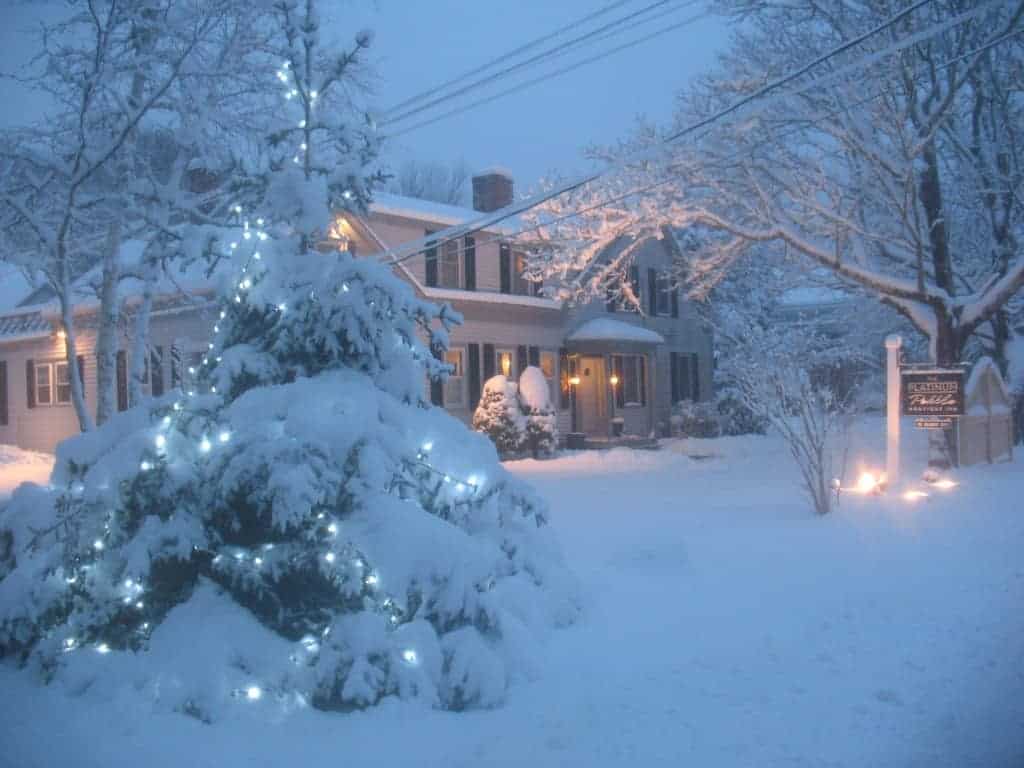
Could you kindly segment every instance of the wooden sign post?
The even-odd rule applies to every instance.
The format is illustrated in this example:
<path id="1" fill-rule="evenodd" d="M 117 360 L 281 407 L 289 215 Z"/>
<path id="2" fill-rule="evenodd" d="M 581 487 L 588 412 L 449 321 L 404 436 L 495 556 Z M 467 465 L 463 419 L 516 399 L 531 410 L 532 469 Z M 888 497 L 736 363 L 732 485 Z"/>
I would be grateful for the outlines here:
<path id="1" fill-rule="evenodd" d="M 898 480 L 899 464 L 901 384 L 899 362 L 902 340 L 900 336 L 893 334 L 884 339 L 887 353 L 886 374 L 887 393 L 886 414 L 887 437 L 886 444 L 886 484 L 892 488 Z"/>

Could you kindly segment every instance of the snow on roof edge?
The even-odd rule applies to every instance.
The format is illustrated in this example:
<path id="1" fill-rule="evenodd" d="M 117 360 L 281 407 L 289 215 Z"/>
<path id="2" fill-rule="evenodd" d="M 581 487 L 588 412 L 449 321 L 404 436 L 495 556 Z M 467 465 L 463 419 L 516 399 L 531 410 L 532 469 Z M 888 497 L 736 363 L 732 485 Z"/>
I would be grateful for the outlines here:
<path id="1" fill-rule="evenodd" d="M 665 343 L 665 339 L 658 333 L 652 330 L 621 321 L 608 318 L 595 318 L 588 321 L 566 336 L 566 341 L 617 341 L 659 344 Z"/>

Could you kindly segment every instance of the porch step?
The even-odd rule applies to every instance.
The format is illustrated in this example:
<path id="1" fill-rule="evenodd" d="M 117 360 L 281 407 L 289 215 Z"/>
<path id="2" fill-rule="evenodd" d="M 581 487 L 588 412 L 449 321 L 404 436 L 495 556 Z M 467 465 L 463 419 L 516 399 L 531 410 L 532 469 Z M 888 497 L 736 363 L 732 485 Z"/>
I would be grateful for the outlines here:
<path id="1" fill-rule="evenodd" d="M 584 440 L 583 448 L 586 450 L 604 450 L 619 447 L 626 447 L 645 450 L 655 450 L 659 447 L 657 438 L 626 437 L 605 439 L 601 438 L 591 438 L 589 437 Z"/>

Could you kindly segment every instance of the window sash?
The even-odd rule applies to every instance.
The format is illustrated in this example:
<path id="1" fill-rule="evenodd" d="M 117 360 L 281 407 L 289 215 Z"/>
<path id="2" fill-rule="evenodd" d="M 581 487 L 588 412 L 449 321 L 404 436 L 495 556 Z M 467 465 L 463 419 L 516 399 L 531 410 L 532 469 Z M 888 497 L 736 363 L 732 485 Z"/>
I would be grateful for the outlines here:
<path id="1" fill-rule="evenodd" d="M 35 379 L 36 401 L 36 405 L 48 405 L 52 403 L 52 369 L 50 364 L 36 364 L 35 369 Z"/>
<path id="2" fill-rule="evenodd" d="M 457 240 L 450 240 L 443 245 L 439 259 L 440 263 L 439 268 L 439 282 L 441 287 L 450 288 L 460 288 L 459 248 Z"/>
<path id="3" fill-rule="evenodd" d="M 71 402 L 71 387 L 68 363 L 54 363 L 55 403 L 60 404 L 67 404 Z"/>
<path id="4" fill-rule="evenodd" d="M 645 385 L 644 366 L 644 357 L 640 355 L 618 355 L 613 357 L 613 371 L 617 372 L 620 378 L 619 387 L 621 398 L 620 406 L 644 406 L 646 402 L 646 394 L 643 390 Z"/>
<path id="5" fill-rule="evenodd" d="M 463 406 L 465 402 L 464 371 L 464 358 L 462 349 L 453 350 L 449 349 L 445 354 L 445 362 L 451 366 L 452 370 L 445 382 L 444 397 L 444 406 Z"/>
<path id="6" fill-rule="evenodd" d="M 671 312 L 671 278 L 667 275 L 659 275 L 656 280 L 656 285 L 657 289 L 656 296 L 656 314 L 668 316 Z"/>

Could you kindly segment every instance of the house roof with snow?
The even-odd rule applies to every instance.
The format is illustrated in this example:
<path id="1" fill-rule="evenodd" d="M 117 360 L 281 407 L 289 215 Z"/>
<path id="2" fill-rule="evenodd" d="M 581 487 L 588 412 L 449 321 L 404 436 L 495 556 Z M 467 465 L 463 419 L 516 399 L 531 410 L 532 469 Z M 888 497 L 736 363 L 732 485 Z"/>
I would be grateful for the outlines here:
<path id="1" fill-rule="evenodd" d="M 627 342 L 649 344 L 662 344 L 666 341 L 660 334 L 652 330 L 633 324 L 609 318 L 596 318 L 586 322 L 566 337 L 567 342 Z"/>
<path id="2" fill-rule="evenodd" d="M 427 221 L 447 226 L 455 226 L 465 224 L 488 215 L 475 209 L 439 203 L 417 198 L 375 191 L 373 200 L 369 205 L 370 214 L 390 215 L 404 218 Z M 520 223 L 518 217 L 511 217 L 500 224 L 484 227 L 485 230 L 509 235 L 515 232 Z"/>

